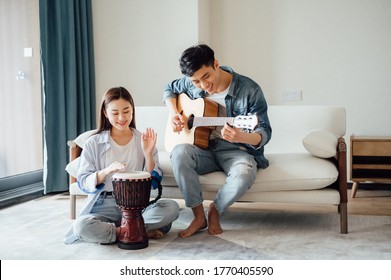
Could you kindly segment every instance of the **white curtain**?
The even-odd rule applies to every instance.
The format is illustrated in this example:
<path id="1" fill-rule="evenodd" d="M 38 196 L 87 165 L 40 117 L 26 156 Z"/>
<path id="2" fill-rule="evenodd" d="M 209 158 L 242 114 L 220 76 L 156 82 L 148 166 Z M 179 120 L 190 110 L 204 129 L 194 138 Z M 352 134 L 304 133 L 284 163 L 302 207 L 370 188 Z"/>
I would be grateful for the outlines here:
<path id="1" fill-rule="evenodd" d="M 42 144 L 40 70 L 39 31 L 39 5 L 38 0 L 0 0 L 0 126 L 0 178 L 42 169 Z"/>

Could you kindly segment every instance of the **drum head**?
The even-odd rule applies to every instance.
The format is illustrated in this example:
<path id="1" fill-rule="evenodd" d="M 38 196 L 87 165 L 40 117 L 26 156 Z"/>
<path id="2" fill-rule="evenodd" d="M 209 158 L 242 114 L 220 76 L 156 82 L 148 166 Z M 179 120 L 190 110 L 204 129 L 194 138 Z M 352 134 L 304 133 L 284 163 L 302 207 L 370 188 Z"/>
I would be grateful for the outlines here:
<path id="1" fill-rule="evenodd" d="M 147 172 L 143 171 L 132 171 L 134 172 L 124 173 L 117 173 L 113 174 L 112 179 L 115 180 L 135 180 L 146 179 L 151 177 L 151 174 Z"/>

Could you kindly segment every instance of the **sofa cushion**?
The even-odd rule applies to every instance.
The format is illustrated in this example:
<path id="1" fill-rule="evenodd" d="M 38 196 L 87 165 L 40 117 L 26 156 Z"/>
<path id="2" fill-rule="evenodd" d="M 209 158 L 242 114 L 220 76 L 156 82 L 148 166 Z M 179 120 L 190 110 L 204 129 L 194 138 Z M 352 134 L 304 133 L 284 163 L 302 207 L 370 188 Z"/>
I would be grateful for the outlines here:
<path id="1" fill-rule="evenodd" d="M 82 148 L 83 148 L 84 144 L 89 137 L 94 133 L 95 133 L 96 130 L 90 130 L 80 134 L 76 139 L 67 141 L 67 145 L 70 147 L 74 147 L 76 145 Z"/>
<path id="2" fill-rule="evenodd" d="M 75 144 L 82 148 L 84 147 L 84 144 L 89 137 L 97 131 L 95 130 L 90 130 L 88 131 L 87 131 L 81 134 L 74 140 Z"/>
<path id="3" fill-rule="evenodd" d="M 307 134 L 315 129 L 329 131 L 339 138 L 345 135 L 346 131 L 346 112 L 344 108 L 331 106 L 310 106 L 306 105 L 300 106 L 290 106 L 283 105 L 279 106 L 269 106 L 268 112 L 273 131 L 272 137 L 270 141 L 265 147 L 265 154 L 276 153 L 296 153 L 307 152 L 303 145 L 302 140 Z"/>
<path id="4" fill-rule="evenodd" d="M 264 169 L 259 169 L 255 182 L 247 193 L 268 191 L 301 190 L 321 189 L 335 182 L 338 177 L 338 171 L 336 167 L 331 161 L 313 156 L 307 153 L 290 153 L 285 154 L 272 154 L 266 155 L 270 164 L 268 168 Z M 203 191 L 208 191 L 217 192 L 220 187 L 224 184 L 226 176 L 223 172 L 213 172 L 208 174 L 199 176 Z M 175 186 L 177 185 L 173 175 L 171 164 L 168 152 L 159 151 L 159 160 L 164 174 L 162 182 L 163 186 Z"/>
<path id="5" fill-rule="evenodd" d="M 71 195 L 88 195 L 80 189 L 77 182 L 70 184 L 70 186 L 69 191 Z"/>
<path id="6" fill-rule="evenodd" d="M 308 152 L 315 156 L 323 158 L 327 158 L 334 157 L 336 154 L 338 139 L 334 134 L 327 130 L 323 130 L 317 129 L 319 130 L 314 130 L 305 136 L 302 140 L 303 145 Z"/>
<path id="7" fill-rule="evenodd" d="M 67 164 L 65 169 L 68 173 L 70 175 L 75 178 L 77 178 L 78 173 L 78 169 L 79 161 L 80 158 L 79 157 L 75 159 L 74 160 Z"/>

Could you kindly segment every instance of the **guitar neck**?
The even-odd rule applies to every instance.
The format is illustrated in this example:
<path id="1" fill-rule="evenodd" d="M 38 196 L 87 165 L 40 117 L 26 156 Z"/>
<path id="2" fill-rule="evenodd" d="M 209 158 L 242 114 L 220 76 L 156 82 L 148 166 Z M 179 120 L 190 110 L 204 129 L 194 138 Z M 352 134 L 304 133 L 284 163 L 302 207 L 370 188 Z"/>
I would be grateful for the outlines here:
<path id="1" fill-rule="evenodd" d="M 232 125 L 234 122 L 234 118 L 230 117 L 194 117 L 193 123 L 193 127 L 210 126 L 222 126 L 227 122 Z"/>

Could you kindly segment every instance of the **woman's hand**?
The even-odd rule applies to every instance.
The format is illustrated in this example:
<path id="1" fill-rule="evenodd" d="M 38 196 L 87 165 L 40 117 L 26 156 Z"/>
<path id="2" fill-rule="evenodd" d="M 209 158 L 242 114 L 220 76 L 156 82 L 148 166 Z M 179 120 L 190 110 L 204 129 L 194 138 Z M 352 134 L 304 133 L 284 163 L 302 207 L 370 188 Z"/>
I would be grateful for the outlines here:
<path id="1" fill-rule="evenodd" d="M 151 128 L 147 128 L 145 133 L 142 134 L 141 142 L 144 155 L 145 159 L 145 166 L 148 172 L 152 172 L 153 169 L 155 165 L 155 162 L 153 156 L 153 149 L 155 148 L 157 139 L 157 133 Z"/>
<path id="2" fill-rule="evenodd" d="M 117 172 L 123 171 L 125 168 L 125 164 L 116 161 L 114 162 L 104 169 L 106 174 L 107 174 L 106 176 L 113 174 Z"/>
<path id="3" fill-rule="evenodd" d="M 107 167 L 101 170 L 97 173 L 97 181 L 98 185 L 104 182 L 107 176 L 110 176 L 115 173 L 120 172 L 124 170 L 126 166 L 122 163 L 120 163 L 116 161 L 117 162 L 114 162 Z"/>
<path id="4" fill-rule="evenodd" d="M 157 133 L 151 128 L 147 128 L 145 132 L 143 133 L 142 134 L 141 142 L 143 151 L 146 158 L 148 155 L 152 155 L 152 152 L 156 145 L 157 137 Z"/>

